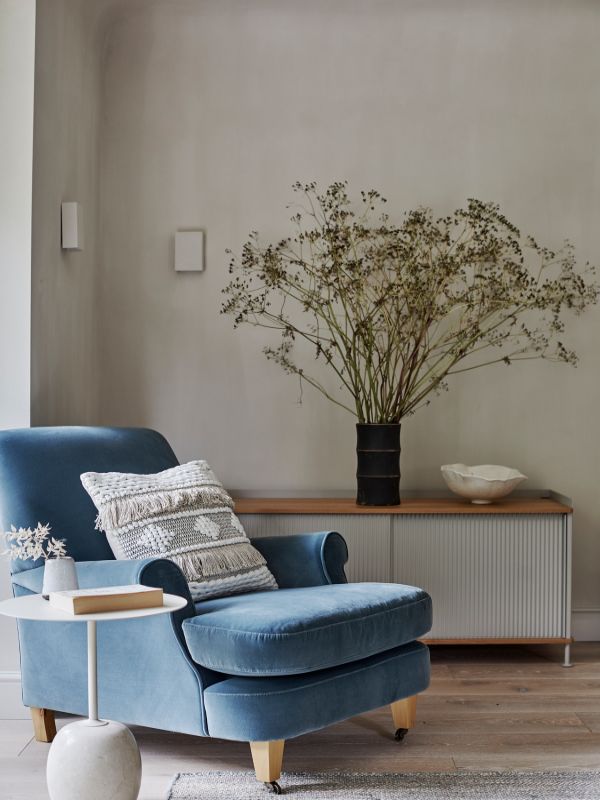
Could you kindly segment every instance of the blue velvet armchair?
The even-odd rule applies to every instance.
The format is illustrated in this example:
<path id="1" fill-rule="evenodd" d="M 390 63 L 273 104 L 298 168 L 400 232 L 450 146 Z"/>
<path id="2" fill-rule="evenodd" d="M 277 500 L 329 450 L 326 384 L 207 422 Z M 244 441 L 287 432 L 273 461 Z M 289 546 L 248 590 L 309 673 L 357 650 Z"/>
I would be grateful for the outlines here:
<path id="1" fill-rule="evenodd" d="M 336 532 L 256 539 L 252 542 L 263 554 L 281 589 L 209 600 L 193 604 L 184 576 L 174 563 L 158 558 L 135 561 L 115 560 L 104 535 L 94 529 L 96 511 L 78 477 L 85 471 L 157 472 L 177 465 L 177 459 L 165 438 L 148 429 L 61 427 L 0 431 L 0 523 L 5 527 L 50 523 L 55 536 L 66 539 L 68 551 L 76 561 L 80 587 L 143 583 L 186 598 L 187 606 L 173 615 L 98 625 L 99 709 L 101 716 L 126 723 L 250 743 L 257 778 L 277 791 L 285 740 L 390 703 L 399 740 L 414 723 L 416 698 L 429 684 L 429 653 L 417 639 L 431 627 L 431 600 L 423 590 L 408 586 L 372 583 L 347 584 L 344 572 L 347 550 L 343 538 Z M 36 738 L 49 742 L 54 734 L 53 711 L 86 714 L 86 625 L 19 621 L 23 703 L 32 709 Z M 12 587 L 16 596 L 42 591 L 43 562 L 17 561 L 12 563 Z"/>

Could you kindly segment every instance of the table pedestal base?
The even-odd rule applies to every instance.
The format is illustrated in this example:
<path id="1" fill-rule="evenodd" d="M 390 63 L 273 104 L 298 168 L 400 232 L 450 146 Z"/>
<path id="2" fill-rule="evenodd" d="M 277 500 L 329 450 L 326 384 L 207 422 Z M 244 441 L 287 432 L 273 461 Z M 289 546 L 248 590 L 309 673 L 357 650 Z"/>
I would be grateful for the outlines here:
<path id="1" fill-rule="evenodd" d="M 133 735 L 126 726 L 121 723 L 87 719 L 68 724 L 59 731 L 50 748 L 47 764 L 47 784 L 51 800 L 130 800 L 137 800 L 141 781 L 141 761 L 138 747 Z"/>

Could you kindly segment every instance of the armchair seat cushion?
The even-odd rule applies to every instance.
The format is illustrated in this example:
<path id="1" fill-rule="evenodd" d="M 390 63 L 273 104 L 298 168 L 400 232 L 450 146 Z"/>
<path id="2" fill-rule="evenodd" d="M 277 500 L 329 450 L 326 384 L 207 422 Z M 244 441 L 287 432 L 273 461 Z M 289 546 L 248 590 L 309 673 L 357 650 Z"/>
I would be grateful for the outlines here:
<path id="1" fill-rule="evenodd" d="M 274 592 L 260 592 L 204 601 L 196 604 L 197 616 L 184 621 L 183 630 L 190 653 L 198 664 L 224 674 L 238 676 L 275 676 L 292 675 L 321 670 L 366 658 L 411 642 L 429 631 L 432 622 L 431 599 L 423 590 L 411 586 L 377 583 L 356 583 L 285 589 Z"/>
<path id="2" fill-rule="evenodd" d="M 210 736 L 240 741 L 261 741 L 292 738 L 422 692 L 429 686 L 430 670 L 428 648 L 417 641 L 359 661 L 303 675 L 271 677 L 225 677 L 209 686 L 204 693 L 208 732 Z"/>

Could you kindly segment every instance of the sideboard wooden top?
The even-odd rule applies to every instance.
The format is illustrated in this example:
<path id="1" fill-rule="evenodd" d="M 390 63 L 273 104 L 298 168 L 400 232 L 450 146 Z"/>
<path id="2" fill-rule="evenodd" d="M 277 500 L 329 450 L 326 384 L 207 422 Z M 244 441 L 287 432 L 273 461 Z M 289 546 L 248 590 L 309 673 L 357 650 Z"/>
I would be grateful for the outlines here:
<path id="1" fill-rule="evenodd" d="M 235 498 L 235 510 L 237 514 L 379 514 L 387 515 L 406 514 L 561 514 L 573 513 L 571 507 L 551 498 L 536 497 L 510 497 L 491 504 L 479 505 L 459 499 L 442 498 L 436 499 L 406 499 L 398 506 L 390 506 L 378 507 L 357 505 L 354 498 Z"/>

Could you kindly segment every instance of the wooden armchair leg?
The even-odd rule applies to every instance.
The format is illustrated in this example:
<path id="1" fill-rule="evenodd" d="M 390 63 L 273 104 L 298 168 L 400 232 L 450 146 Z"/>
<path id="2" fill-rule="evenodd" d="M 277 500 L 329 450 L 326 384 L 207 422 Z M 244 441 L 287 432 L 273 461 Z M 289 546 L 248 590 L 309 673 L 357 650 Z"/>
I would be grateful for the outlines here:
<path id="1" fill-rule="evenodd" d="M 30 711 L 33 723 L 35 740 L 39 742 L 51 743 L 56 735 L 56 729 L 54 712 L 47 709 L 31 707 Z"/>
<path id="2" fill-rule="evenodd" d="M 391 708 L 393 720 L 396 729 L 395 734 L 396 741 L 402 741 L 410 728 L 414 727 L 416 718 L 416 710 L 417 696 L 413 696 L 397 701 L 391 704 Z"/>
<path id="3" fill-rule="evenodd" d="M 269 785 L 269 786 L 276 794 L 280 794 L 281 790 L 277 782 L 280 777 L 281 773 L 283 755 L 285 740 L 274 740 L 272 741 L 255 741 L 250 743 L 252 757 L 257 780 Z"/>

